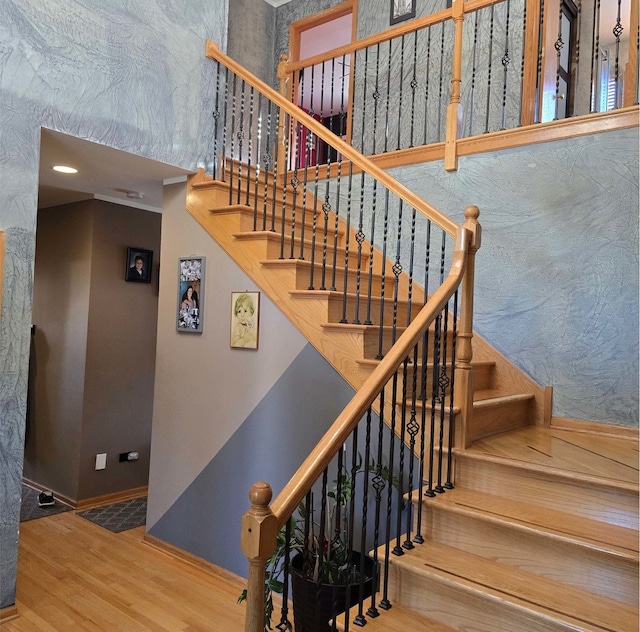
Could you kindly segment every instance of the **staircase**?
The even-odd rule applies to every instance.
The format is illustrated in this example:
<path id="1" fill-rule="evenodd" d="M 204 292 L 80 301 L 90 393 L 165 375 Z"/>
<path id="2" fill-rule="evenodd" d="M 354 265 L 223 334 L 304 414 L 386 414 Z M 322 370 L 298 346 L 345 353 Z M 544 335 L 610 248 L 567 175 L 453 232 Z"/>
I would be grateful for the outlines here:
<path id="1" fill-rule="evenodd" d="M 528 631 L 586 630 L 632 632 L 638 629 L 638 512 L 637 439 L 543 428 L 544 392 L 481 339 L 474 335 L 473 425 L 468 449 L 453 449 L 455 490 L 416 500 L 415 522 L 420 511 L 424 541 L 399 556 L 391 555 L 387 578 L 392 609 L 366 621 L 368 630 L 405 631 L 407 626 L 426 631 Z M 308 289 L 311 267 L 318 287 L 330 287 L 326 279 L 322 280 L 321 249 L 310 241 L 303 246 L 305 260 L 296 257 L 282 256 L 279 228 L 259 231 L 262 216 L 254 213 L 253 192 L 230 201 L 229 183 L 207 179 L 201 172 L 191 179 L 187 210 L 286 315 L 355 390 L 360 387 L 378 363 L 380 339 L 375 319 L 380 306 L 376 302 L 371 325 L 342 323 L 345 307 L 338 292 L 327 289 Z M 345 308 L 353 315 L 357 272 L 348 268 L 334 283 L 342 288 L 345 273 L 350 294 Z M 401 323 L 409 309 L 406 283 L 400 286 Z M 338 221 L 336 241 L 340 250 L 350 228 Z M 324 218 L 320 208 L 304 217 L 309 229 Z M 376 251 L 371 264 L 380 271 L 382 257 Z M 383 331 L 382 342 L 385 352 L 393 340 Z M 312 265 L 310 249 L 318 249 Z M 401 379 L 411 380 L 411 369 Z M 381 561 L 385 555 L 383 546 L 379 551 Z"/>

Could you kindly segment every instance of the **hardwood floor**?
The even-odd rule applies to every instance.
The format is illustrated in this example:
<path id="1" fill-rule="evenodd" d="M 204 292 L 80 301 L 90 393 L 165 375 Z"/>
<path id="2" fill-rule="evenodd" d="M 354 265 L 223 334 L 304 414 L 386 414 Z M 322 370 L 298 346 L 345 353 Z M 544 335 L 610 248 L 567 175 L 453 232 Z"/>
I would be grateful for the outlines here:
<path id="1" fill-rule="evenodd" d="M 0 625 L 2 632 L 67 632 L 83 630 L 117 632 L 241 632 L 244 628 L 244 606 L 235 602 L 245 584 L 240 580 L 236 582 L 222 574 L 218 577 L 156 550 L 142 542 L 144 527 L 115 534 L 70 512 L 21 523 L 17 588 L 18 618 Z"/>

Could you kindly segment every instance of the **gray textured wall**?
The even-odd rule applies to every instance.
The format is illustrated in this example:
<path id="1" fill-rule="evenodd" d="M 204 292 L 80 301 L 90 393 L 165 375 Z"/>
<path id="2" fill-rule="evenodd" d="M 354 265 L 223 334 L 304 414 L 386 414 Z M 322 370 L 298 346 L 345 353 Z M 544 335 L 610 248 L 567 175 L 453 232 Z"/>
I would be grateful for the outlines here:
<path id="1" fill-rule="evenodd" d="M 22 467 L 34 251 L 40 126 L 45 127 L 190 169 L 210 163 L 212 134 L 211 64 L 204 56 L 204 38 L 215 40 L 226 50 L 227 0 L 216 0 L 204 4 L 191 0 L 142 0 L 134 5 L 122 0 L 99 1 L 95 0 L 0 0 L 0 228 L 7 230 L 7 245 L 0 338 L 0 419 L 0 507 L 0 608 L 14 603 L 20 490 Z"/>

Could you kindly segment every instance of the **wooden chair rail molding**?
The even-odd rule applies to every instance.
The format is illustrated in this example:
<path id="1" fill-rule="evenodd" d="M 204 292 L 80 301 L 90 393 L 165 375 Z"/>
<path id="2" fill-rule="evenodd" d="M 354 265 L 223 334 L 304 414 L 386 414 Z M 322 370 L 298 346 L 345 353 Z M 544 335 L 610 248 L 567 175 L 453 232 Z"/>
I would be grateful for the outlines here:
<path id="1" fill-rule="evenodd" d="M 413 208 L 422 213 L 451 235 L 456 235 L 457 229 L 457 224 L 396 180 L 340 138 L 336 136 L 320 123 L 300 109 L 263 82 L 254 76 L 220 50 L 218 45 L 210 40 L 206 40 L 206 56 L 221 63 L 245 81 L 249 85 L 260 92 L 295 120 L 299 122 L 363 171 L 367 173 Z"/>

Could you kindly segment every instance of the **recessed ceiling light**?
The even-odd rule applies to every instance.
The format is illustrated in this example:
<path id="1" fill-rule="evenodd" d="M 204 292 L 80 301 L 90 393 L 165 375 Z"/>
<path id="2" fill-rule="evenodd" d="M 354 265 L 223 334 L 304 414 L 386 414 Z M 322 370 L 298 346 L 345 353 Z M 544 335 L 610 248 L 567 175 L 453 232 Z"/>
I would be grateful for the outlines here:
<path id="1" fill-rule="evenodd" d="M 74 174 L 78 172 L 78 170 L 72 167 L 63 165 L 56 165 L 52 167 L 54 171 L 66 174 Z"/>

